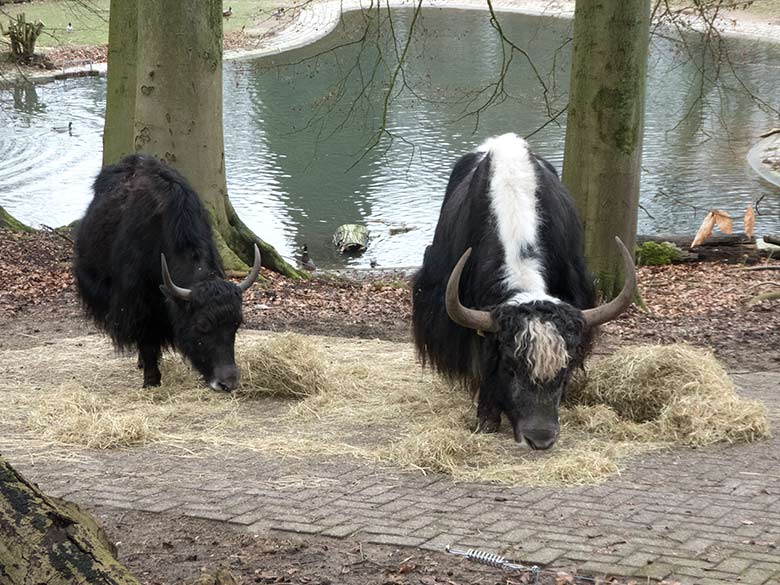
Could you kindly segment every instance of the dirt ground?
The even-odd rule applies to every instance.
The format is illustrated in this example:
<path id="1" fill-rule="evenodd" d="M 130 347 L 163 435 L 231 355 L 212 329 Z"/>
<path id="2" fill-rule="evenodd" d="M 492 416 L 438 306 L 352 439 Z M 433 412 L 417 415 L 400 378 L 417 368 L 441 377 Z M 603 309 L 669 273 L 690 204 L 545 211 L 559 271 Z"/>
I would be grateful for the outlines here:
<path id="1" fill-rule="evenodd" d="M 315 536 L 290 537 L 281 533 L 254 535 L 223 523 L 162 514 L 151 514 L 107 508 L 92 509 L 119 545 L 120 558 L 144 584 L 216 583 L 215 578 L 199 580 L 223 567 L 240 583 L 327 584 L 515 584 L 536 582 L 530 573 L 504 573 L 498 569 L 479 566 L 443 553 L 360 543 L 352 539 L 338 540 Z M 773 272 L 749 272 L 734 264 L 711 262 L 639 269 L 639 280 L 647 311 L 633 310 L 606 327 L 595 352 L 605 353 L 619 344 L 685 341 L 712 348 L 733 370 L 780 370 L 780 313 L 775 300 L 748 309 L 743 303 L 756 293 L 759 283 L 776 279 Z M 294 282 L 264 271 L 265 282 L 255 287 L 245 296 L 246 328 L 404 341 L 409 340 L 410 292 L 403 273 L 365 273 L 357 279 L 323 274 L 308 282 Z M 0 350 L 55 344 L 65 338 L 94 333 L 94 328 L 82 319 L 71 273 L 72 245 L 66 236 L 50 233 L 19 234 L 0 230 Z M 580 583 L 563 568 L 540 576 L 540 584 Z M 618 578 L 603 583 L 632 583 Z"/>
<path id="2" fill-rule="evenodd" d="M 507 572 L 444 553 L 384 545 L 365 544 L 349 538 L 344 540 L 314 536 L 261 535 L 239 530 L 223 523 L 186 517 L 102 508 L 91 510 L 106 529 L 110 539 L 118 544 L 119 558 L 143 584 L 166 585 L 176 583 L 214 585 L 217 572 L 228 573 L 239 583 L 325 585 L 450 585 L 481 584 L 485 585 L 556 584 L 593 584 L 593 580 L 582 580 L 571 575 L 565 568 L 545 570 L 536 582 L 533 573 L 515 571 Z M 606 576 L 597 582 L 607 584 L 624 584 L 626 580 Z M 216 584 L 228 585 L 229 579 Z"/>
<path id="3" fill-rule="evenodd" d="M 639 287 L 647 310 L 633 307 L 617 320 L 604 327 L 595 351 L 603 354 L 619 344 L 636 344 L 686 342 L 711 348 L 732 370 L 780 370 L 780 313 L 777 301 L 766 301 L 753 307 L 746 307 L 746 300 L 771 286 L 764 283 L 778 280 L 777 271 L 747 271 L 739 264 L 715 261 L 660 267 L 643 267 L 638 270 Z M 291 281 L 264 270 L 265 282 L 255 286 L 244 296 L 245 328 L 347 337 L 373 338 L 394 341 L 410 340 L 411 294 L 408 285 L 409 274 L 367 271 L 352 278 L 317 273 L 311 281 Z M 94 332 L 94 328 L 82 319 L 70 269 L 73 245 L 63 236 L 51 233 L 17 234 L 2 230 L 0 234 L 0 324 L 4 333 L 0 338 L 0 349 L 23 348 Z M 780 267 L 780 261 L 770 259 L 769 266 Z"/>

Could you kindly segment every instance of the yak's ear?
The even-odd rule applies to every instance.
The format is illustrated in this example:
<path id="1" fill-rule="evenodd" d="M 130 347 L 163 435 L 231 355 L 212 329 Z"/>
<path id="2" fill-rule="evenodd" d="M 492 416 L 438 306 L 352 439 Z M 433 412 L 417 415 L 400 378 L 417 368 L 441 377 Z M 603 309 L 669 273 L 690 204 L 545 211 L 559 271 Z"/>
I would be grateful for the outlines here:
<path id="1" fill-rule="evenodd" d="M 171 296 L 168 291 L 165 285 L 159 285 L 159 288 L 162 293 L 167 299 L 171 299 Z"/>

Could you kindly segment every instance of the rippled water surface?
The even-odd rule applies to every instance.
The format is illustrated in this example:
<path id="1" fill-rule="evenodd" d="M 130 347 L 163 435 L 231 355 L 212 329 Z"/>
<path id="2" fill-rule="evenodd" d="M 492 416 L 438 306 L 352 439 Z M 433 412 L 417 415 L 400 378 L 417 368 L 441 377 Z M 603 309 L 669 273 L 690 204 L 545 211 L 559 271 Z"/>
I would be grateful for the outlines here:
<path id="1" fill-rule="evenodd" d="M 489 96 L 501 66 L 501 46 L 483 12 L 425 11 L 408 54 L 404 74 L 385 111 L 384 92 L 393 74 L 393 60 L 376 58 L 393 54 L 387 35 L 345 47 L 336 47 L 360 36 L 365 24 L 361 14 L 349 15 L 342 30 L 314 46 L 282 56 L 283 61 L 255 60 L 226 63 L 224 81 L 226 160 L 230 197 L 247 224 L 290 257 L 306 242 L 315 261 L 322 266 L 366 266 L 372 258 L 381 266 L 417 265 L 432 236 L 449 170 L 457 157 L 491 135 L 512 130 L 526 136 L 549 120 L 548 111 L 557 112 L 566 105 L 570 55 L 570 22 L 518 15 L 504 15 L 501 20 L 507 35 L 528 50 L 547 87 L 547 102 L 540 84 L 520 54 L 513 58 L 501 102 L 475 116 L 469 114 Z M 693 233 L 706 208 L 719 207 L 737 215 L 763 195 L 757 231 L 780 231 L 780 192 L 754 175 L 745 162 L 745 154 L 761 132 L 774 125 L 773 118 L 742 90 L 743 85 L 778 108 L 780 47 L 752 41 L 728 41 L 729 66 L 723 67 L 721 82 L 702 81 L 697 73 L 700 62 L 666 39 L 655 37 L 651 48 L 639 233 Z M 0 92 L 0 204 L 30 224 L 62 225 L 79 217 L 90 200 L 90 185 L 99 168 L 106 80 L 82 78 Z M 367 222 L 373 236 L 368 252 L 361 258 L 341 259 L 332 249 L 329 238 L 341 223 Z M 565 114 L 530 137 L 532 147 L 561 169 Z M 409 26 L 411 11 L 397 11 L 393 21 L 397 31 Z M 375 148 L 369 150 L 383 119 L 386 130 Z M 696 39 L 689 39 L 689 46 L 698 55 Z"/>

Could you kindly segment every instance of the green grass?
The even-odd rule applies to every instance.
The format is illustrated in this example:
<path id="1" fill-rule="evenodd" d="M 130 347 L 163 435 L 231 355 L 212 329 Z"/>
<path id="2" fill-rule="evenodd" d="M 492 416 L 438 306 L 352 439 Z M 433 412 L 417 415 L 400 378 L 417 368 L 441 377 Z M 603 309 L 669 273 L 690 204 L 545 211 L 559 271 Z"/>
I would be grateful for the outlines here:
<path id="1" fill-rule="evenodd" d="M 3 26 L 7 27 L 9 15 L 13 16 L 24 12 L 28 21 L 40 20 L 46 25 L 38 41 L 38 47 L 99 45 L 108 44 L 108 28 L 109 0 L 90 0 L 84 3 L 68 0 L 50 1 L 5 5 L 0 9 Z M 74 29 L 72 33 L 65 32 L 68 22 L 72 23 Z"/>
<path id="2" fill-rule="evenodd" d="M 780 16 L 780 0 L 754 0 L 753 4 L 748 9 L 744 10 L 745 13 L 755 16 Z M 694 4 L 693 0 L 674 0 L 671 4 L 676 8 L 680 8 L 692 6 Z M 731 1 L 726 3 L 736 3 L 738 0 L 729 0 Z M 732 11 L 738 13 L 743 12 L 741 9 Z"/>
<path id="3" fill-rule="evenodd" d="M 3 5 L 0 9 L 0 22 L 7 28 L 9 14 L 13 16 L 24 12 L 28 21 L 40 20 L 46 25 L 37 45 L 41 47 L 79 46 L 105 45 L 108 41 L 108 24 L 110 0 L 44 0 L 30 3 Z M 240 29 L 244 26 L 248 28 L 258 21 L 267 18 L 270 12 L 279 6 L 288 6 L 292 4 L 291 0 L 223 0 L 224 8 L 233 7 L 233 17 L 224 20 L 224 32 L 228 33 Z M 72 23 L 74 31 L 70 33 L 65 32 L 68 22 Z"/>
<path id="4" fill-rule="evenodd" d="M 780 0 L 756 0 L 752 6 L 747 11 L 751 13 L 769 16 L 780 16 Z"/>
<path id="5" fill-rule="evenodd" d="M 8 16 L 24 12 L 29 20 L 41 20 L 46 25 L 37 45 L 41 47 L 79 46 L 104 45 L 108 43 L 108 21 L 110 0 L 43 0 L 30 3 L 3 5 L 0 9 L 0 22 L 7 27 Z M 272 11 L 281 6 L 289 6 L 294 4 L 294 0 L 223 0 L 224 8 L 233 7 L 233 17 L 224 20 L 224 30 L 226 34 L 240 29 L 244 26 L 249 28 L 267 19 Z M 767 17 L 780 16 L 780 0 L 757 0 L 746 12 Z M 65 32 L 68 22 L 72 23 L 74 29 L 72 33 Z"/>

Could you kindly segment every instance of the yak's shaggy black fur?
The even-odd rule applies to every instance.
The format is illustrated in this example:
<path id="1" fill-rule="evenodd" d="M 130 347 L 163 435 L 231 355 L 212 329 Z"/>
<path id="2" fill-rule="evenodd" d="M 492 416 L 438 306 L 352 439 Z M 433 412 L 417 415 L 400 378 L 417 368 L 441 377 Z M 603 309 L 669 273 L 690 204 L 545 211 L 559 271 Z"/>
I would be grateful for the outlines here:
<path id="1" fill-rule="evenodd" d="M 582 227 L 572 199 L 549 163 L 529 153 L 536 177 L 537 245 L 524 251 L 527 255 L 539 258 L 548 295 L 564 302 L 538 301 L 524 305 L 507 302 L 520 291 L 507 289 L 504 280 L 504 250 L 491 209 L 490 190 L 492 157 L 490 153 L 473 152 L 459 158 L 452 171 L 432 244 L 426 250 L 422 267 L 415 276 L 413 284 L 413 332 L 418 353 L 422 360 L 452 380 L 466 383 L 480 392 L 479 420 L 482 426 L 491 429 L 497 427 L 501 410 L 513 421 L 530 413 L 520 412 L 524 407 L 513 402 L 504 370 L 511 362 L 518 378 L 522 379 L 525 366 L 512 358 L 517 346 L 515 335 L 525 328 L 530 319 L 552 322 L 563 338 L 571 357 L 565 376 L 581 363 L 590 345 L 590 333 L 585 329 L 581 311 L 595 306 L 594 287 L 585 265 Z M 448 316 L 444 301 L 447 281 L 457 261 L 468 247 L 472 253 L 461 277 L 460 298 L 464 306 L 490 311 L 500 327 L 499 333 L 482 336 L 453 322 Z M 536 395 L 540 389 L 528 382 L 525 370 L 528 394 Z"/>
<path id="2" fill-rule="evenodd" d="M 132 155 L 102 170 L 94 183 L 94 197 L 77 230 L 74 269 L 78 290 L 87 313 L 103 331 L 109 334 L 118 350 L 139 350 L 139 367 L 144 366 L 144 386 L 160 383 L 158 364 L 161 348 L 176 348 L 182 351 L 209 382 L 220 375 L 235 379 L 222 380 L 228 385 L 237 380 L 233 355 L 234 335 L 241 321 L 241 291 L 235 284 L 225 281 L 208 214 L 195 192 L 182 175 L 162 162 L 147 156 Z M 179 286 L 192 289 L 192 300 L 184 301 L 162 293 L 161 253 L 165 254 L 173 281 Z"/>
<path id="3" fill-rule="evenodd" d="M 413 331 L 420 357 L 443 374 L 456 379 L 469 378 L 473 375 L 472 363 L 474 332 L 459 326 L 449 319 L 444 303 L 444 294 L 450 273 L 464 251 L 471 246 L 473 252 L 461 278 L 460 299 L 466 306 L 491 310 L 506 302 L 518 291 L 508 290 L 503 285 L 504 252 L 490 211 L 489 184 L 491 157 L 470 153 L 460 158 L 453 169 L 442 206 L 433 242 L 426 250 L 422 267 L 415 275 L 413 285 Z M 528 252 L 540 255 L 549 294 L 581 310 L 594 307 L 596 302 L 594 287 L 585 264 L 582 228 L 574 203 L 547 161 L 543 165 L 536 162 L 536 171 L 539 187 L 536 194 L 539 205 L 539 249 Z"/>

